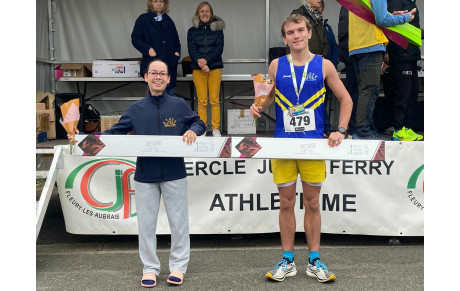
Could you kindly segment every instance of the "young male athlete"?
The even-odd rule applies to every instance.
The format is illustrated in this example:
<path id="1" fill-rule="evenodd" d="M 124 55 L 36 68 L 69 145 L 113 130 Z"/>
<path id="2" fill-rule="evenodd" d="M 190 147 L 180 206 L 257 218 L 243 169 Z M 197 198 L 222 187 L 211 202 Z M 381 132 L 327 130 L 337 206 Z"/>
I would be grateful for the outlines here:
<path id="1" fill-rule="evenodd" d="M 309 52 L 308 41 L 311 36 L 311 25 L 304 16 L 293 14 L 283 22 L 281 30 L 284 43 L 290 47 L 290 54 L 277 59 L 273 60 L 269 67 L 269 78 L 274 81 L 275 86 L 264 104 L 258 108 L 253 104 L 250 109 L 251 115 L 260 117 L 260 112 L 269 107 L 274 99 L 276 104 L 276 126 L 274 137 L 281 138 L 323 138 L 323 116 L 325 92 L 325 81 L 340 102 L 339 130 L 330 134 L 328 141 L 330 147 L 339 146 L 345 135 L 352 108 L 352 102 L 350 96 L 339 78 L 336 70 L 331 62 Z M 296 186 L 298 173 L 301 177 L 303 190 L 303 202 L 305 207 L 304 226 L 309 252 L 308 276 L 316 277 L 319 282 L 334 281 L 335 277 L 319 258 L 321 226 L 321 218 L 319 204 L 319 195 L 321 187 L 326 175 L 325 160 L 282 160 L 272 159 L 273 181 L 277 185 L 280 197 L 280 207 L 279 220 L 283 257 L 276 265 L 273 270 L 266 274 L 266 278 L 277 281 L 283 281 L 286 276 L 295 276 L 297 272 L 294 260 L 294 240 L 296 225 L 294 210 L 296 199 Z"/>

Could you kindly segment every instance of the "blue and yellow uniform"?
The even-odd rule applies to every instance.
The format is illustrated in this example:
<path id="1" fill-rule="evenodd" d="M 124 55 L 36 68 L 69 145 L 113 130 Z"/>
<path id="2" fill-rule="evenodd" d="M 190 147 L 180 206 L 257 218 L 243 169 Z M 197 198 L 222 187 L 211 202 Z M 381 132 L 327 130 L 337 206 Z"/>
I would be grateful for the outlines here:
<path id="1" fill-rule="evenodd" d="M 301 104 L 307 109 L 314 110 L 316 129 L 302 132 L 286 132 L 284 128 L 283 117 L 283 111 L 287 110 L 291 107 L 297 105 L 297 96 L 293 85 L 288 56 L 284 56 L 279 59 L 275 83 L 276 120 L 277 120 L 274 137 L 305 138 L 323 138 L 324 130 L 323 117 L 325 94 L 326 90 L 324 84 L 323 71 L 322 67 L 323 63 L 323 58 L 319 56 L 315 55 L 309 64 L 307 73 L 305 83 L 300 93 L 299 100 L 299 104 Z M 294 66 L 295 74 L 298 86 L 300 87 L 304 66 Z"/>
<path id="2" fill-rule="evenodd" d="M 278 66 L 275 79 L 276 125 L 274 137 L 281 138 L 324 138 L 324 130 L 323 117 L 325 93 L 323 70 L 323 58 L 319 56 L 314 55 L 308 66 L 305 82 L 298 98 L 293 83 L 291 70 L 288 56 L 281 57 L 278 61 Z M 325 179 L 325 160 L 286 160 L 272 159 L 273 176 L 275 184 L 282 185 L 296 181 L 299 172 L 302 180 L 309 183 L 322 183 Z M 298 103 L 302 104 L 306 111 L 314 111 L 311 113 L 314 117 L 314 128 L 309 128 L 305 131 L 287 132 L 285 128 L 285 112 Z M 304 66 L 294 66 L 294 70 L 297 83 L 299 88 L 301 83 Z M 292 122 L 296 122 L 296 119 L 292 119 Z"/>

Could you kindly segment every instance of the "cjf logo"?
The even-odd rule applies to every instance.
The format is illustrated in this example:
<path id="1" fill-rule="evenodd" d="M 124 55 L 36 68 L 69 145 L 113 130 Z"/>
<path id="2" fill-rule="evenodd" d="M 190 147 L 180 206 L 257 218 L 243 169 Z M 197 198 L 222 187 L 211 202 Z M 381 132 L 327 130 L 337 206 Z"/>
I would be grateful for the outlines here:
<path id="1" fill-rule="evenodd" d="M 422 173 L 423 173 L 424 165 L 423 165 L 414 171 L 409 180 L 407 186 L 407 196 L 409 200 L 414 206 L 415 207 L 421 210 L 425 209 L 424 208 L 423 203 L 424 185 L 424 181 Z"/>
<path id="2" fill-rule="evenodd" d="M 123 219 L 127 219 L 136 215 L 134 208 L 134 193 L 132 180 L 136 165 L 135 162 L 129 160 L 104 158 L 104 159 L 91 160 L 77 167 L 70 173 L 65 182 L 66 196 L 67 200 L 78 210 L 89 216 L 101 219 L 120 219 L 121 209 Z"/>

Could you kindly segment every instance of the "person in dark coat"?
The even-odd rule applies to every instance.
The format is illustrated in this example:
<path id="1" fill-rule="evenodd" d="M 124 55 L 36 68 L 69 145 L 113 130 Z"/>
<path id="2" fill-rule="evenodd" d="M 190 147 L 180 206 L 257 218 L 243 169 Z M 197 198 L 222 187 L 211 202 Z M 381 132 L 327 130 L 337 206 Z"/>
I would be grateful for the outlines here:
<path id="1" fill-rule="evenodd" d="M 419 91 L 418 74 L 418 68 L 417 61 L 421 59 L 421 52 L 419 47 L 411 44 L 405 49 L 390 40 L 387 49 L 387 55 L 385 60 L 389 60 L 389 64 L 391 69 L 389 89 L 393 102 L 393 121 L 395 130 L 393 133 L 392 140 L 403 141 L 411 141 L 422 140 L 423 136 L 414 132 L 412 128 L 414 125 L 414 115 Z M 416 0 L 387 0 L 388 12 L 411 10 L 417 7 Z M 411 24 L 420 29 L 419 13 L 418 8 L 411 23 Z"/>
<path id="2" fill-rule="evenodd" d="M 328 56 L 324 57 L 330 60 L 336 69 L 339 62 L 338 57 L 338 48 L 335 36 L 331 26 L 327 23 L 328 19 L 324 19 L 323 24 L 326 33 L 327 41 L 329 46 L 328 51 Z M 328 137 L 331 131 L 331 127 L 330 118 L 327 111 L 327 105 L 332 93 L 331 92 L 330 88 L 326 85 L 325 104 L 326 104 L 325 109 L 323 116 L 324 126 L 324 137 Z M 325 7 L 324 0 L 320 0 L 321 5 L 318 10 L 321 14 L 324 12 Z"/>
<path id="3" fill-rule="evenodd" d="M 327 40 L 326 32 L 323 23 L 323 16 L 319 10 L 322 5 L 322 0 L 301 0 L 302 5 L 297 9 L 293 10 L 291 14 L 297 14 L 305 16 L 309 21 L 312 26 L 312 35 L 309 41 L 309 48 L 311 53 L 319 55 L 325 58 L 328 58 L 329 46 Z M 288 47 L 287 53 L 289 53 L 289 49 Z"/>
<path id="4" fill-rule="evenodd" d="M 198 6 L 195 14 L 192 19 L 193 26 L 188 30 L 187 37 L 188 51 L 191 58 L 191 64 L 193 71 L 193 80 L 196 89 L 198 100 L 198 114 L 205 124 L 207 123 L 207 113 L 208 91 L 209 93 L 209 102 L 211 106 L 212 122 L 212 135 L 216 137 L 220 137 L 220 89 L 223 65 L 222 56 L 224 44 L 224 37 L 223 30 L 225 27 L 225 22 L 220 18 L 215 15 L 211 6 L 208 2 L 201 2 Z"/>
<path id="5" fill-rule="evenodd" d="M 352 99 L 353 103 L 353 107 L 349 124 L 348 129 L 348 133 L 350 136 L 353 135 L 356 127 L 356 115 L 358 95 L 358 85 L 354 67 L 349 55 L 349 48 L 348 44 L 349 40 L 348 33 L 348 10 L 344 7 L 342 5 L 339 13 L 338 32 L 338 42 L 339 40 L 338 53 L 339 61 L 343 62 L 345 66 L 346 80 L 346 88 L 350 95 Z"/>
<path id="6" fill-rule="evenodd" d="M 149 62 L 155 59 L 159 59 L 167 63 L 170 76 L 170 82 L 166 89 L 167 95 L 172 95 L 176 85 L 177 69 L 178 62 L 180 58 L 181 46 L 179 38 L 175 24 L 168 14 L 169 10 L 169 0 L 146 0 L 147 6 L 147 12 L 139 16 L 136 21 L 131 36 L 132 44 L 142 55 L 142 59 L 140 69 L 141 77 L 145 74 Z"/>
<path id="7" fill-rule="evenodd" d="M 374 122 L 374 111 L 376 102 L 379 94 L 383 59 L 388 41 L 382 29 L 384 27 L 389 27 L 413 21 L 415 10 L 408 11 L 396 11 L 392 14 L 388 13 L 386 0 L 371 0 L 371 10 L 375 17 L 375 23 L 364 20 L 350 11 L 348 17 L 349 28 L 348 35 L 349 56 L 353 63 L 358 83 L 358 95 L 356 115 L 356 125 L 352 139 L 380 140 L 385 139 L 377 134 L 377 129 Z"/>

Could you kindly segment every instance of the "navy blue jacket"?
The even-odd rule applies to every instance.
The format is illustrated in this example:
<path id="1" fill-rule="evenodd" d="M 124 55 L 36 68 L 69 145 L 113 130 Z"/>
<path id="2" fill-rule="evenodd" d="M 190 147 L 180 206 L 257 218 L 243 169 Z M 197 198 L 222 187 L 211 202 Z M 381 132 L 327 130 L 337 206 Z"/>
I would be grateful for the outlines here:
<path id="1" fill-rule="evenodd" d="M 325 19 L 323 24 L 326 32 L 327 41 L 329 45 L 329 49 L 327 59 L 328 59 L 332 62 L 336 69 L 339 62 L 338 53 L 338 47 L 332 27 L 327 23 L 328 19 Z"/>
<path id="2" fill-rule="evenodd" d="M 224 44 L 224 37 L 223 30 L 225 27 L 224 21 L 220 18 L 214 15 L 208 23 L 204 23 L 199 20 L 198 16 L 194 16 L 192 20 L 193 26 L 188 31 L 187 36 L 188 50 L 191 61 L 192 69 L 200 69 L 197 63 L 197 59 L 204 58 L 207 60 L 207 64 L 210 70 L 219 68 L 223 68 L 222 56 Z"/>
<path id="3" fill-rule="evenodd" d="M 348 65 L 352 62 L 349 56 L 349 52 L 348 39 L 349 41 L 348 30 L 349 23 L 348 16 L 348 11 L 345 7 L 341 6 L 340 13 L 339 12 L 338 33 L 338 39 L 339 45 L 338 49 L 339 61 L 343 62 L 344 64 Z"/>
<path id="4" fill-rule="evenodd" d="M 175 52 L 181 53 L 181 46 L 176 27 L 172 19 L 166 14 L 162 14 L 162 21 L 157 22 L 154 18 L 158 15 L 152 11 L 140 15 L 136 21 L 131 36 L 132 45 L 142 54 L 142 59 L 140 69 L 141 77 L 143 77 L 149 62 L 154 59 L 160 59 L 168 65 L 168 68 L 171 78 L 167 88 L 174 88 L 176 85 L 177 67 L 180 57 L 176 56 Z M 150 48 L 154 49 L 157 55 L 154 57 L 150 57 L 148 52 Z"/>
<path id="5" fill-rule="evenodd" d="M 111 129 L 105 131 L 101 134 L 107 134 L 124 135 L 133 130 L 136 135 L 157 135 L 182 136 L 184 132 L 184 126 L 188 127 L 198 135 L 202 135 L 206 129 L 205 125 L 198 116 L 183 99 L 165 94 L 158 96 L 153 96 L 149 93 L 147 97 L 132 103 L 117 124 L 113 125 Z M 166 181 L 171 181 L 181 179 L 186 177 L 184 158 L 162 157 L 137 157 L 136 170 L 134 180 L 139 182 L 148 183 L 156 183 Z M 164 123 L 168 124 L 167 128 Z"/>

